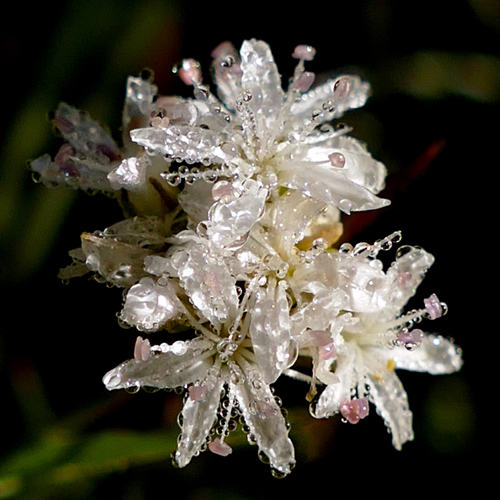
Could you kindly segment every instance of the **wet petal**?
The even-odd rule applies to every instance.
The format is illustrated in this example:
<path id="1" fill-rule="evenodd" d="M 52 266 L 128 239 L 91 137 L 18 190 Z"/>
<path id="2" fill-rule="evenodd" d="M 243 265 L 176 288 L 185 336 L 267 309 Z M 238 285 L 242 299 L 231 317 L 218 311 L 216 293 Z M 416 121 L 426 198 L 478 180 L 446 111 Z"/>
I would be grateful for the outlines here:
<path id="1" fill-rule="evenodd" d="M 385 424 L 392 434 L 392 441 L 393 445 L 396 449 L 400 450 L 405 442 L 412 440 L 414 436 L 412 426 L 412 414 L 409 408 L 407 394 L 402 384 L 394 371 L 384 368 L 377 367 L 374 372 L 370 373 L 368 377 L 370 388 L 369 400 L 376 406 L 376 411 L 384 420 Z"/>
<path id="2" fill-rule="evenodd" d="M 227 183 L 227 181 L 219 181 L 214 187 L 214 191 L 220 184 L 228 184 L 228 189 L 234 192 L 234 196 L 228 196 L 229 200 L 222 199 L 213 204 L 209 212 L 207 235 L 210 240 L 217 249 L 225 249 L 236 250 L 245 244 L 247 234 L 258 220 L 263 212 L 268 190 L 252 179 L 248 179 L 242 183 Z"/>
<path id="3" fill-rule="evenodd" d="M 239 404 L 240 410 L 251 433 L 255 439 L 260 451 L 266 455 L 272 468 L 283 474 L 289 474 L 295 464 L 294 447 L 288 436 L 288 429 L 284 418 L 269 387 L 257 373 L 253 372 L 246 377 L 244 382 L 240 384 L 230 384 L 230 392 L 236 396 Z"/>
<path id="4" fill-rule="evenodd" d="M 210 351 L 199 353 L 188 345 L 185 353 L 180 355 L 170 352 L 152 355 L 145 361 L 133 359 L 125 361 L 109 372 L 102 378 L 108 390 L 145 387 L 164 388 L 176 388 L 196 381 L 204 377 L 212 364 L 209 357 Z"/>
<path id="5" fill-rule="evenodd" d="M 338 173 L 331 167 L 305 162 L 296 162 L 290 161 L 283 165 L 283 169 L 279 173 L 280 184 L 293 189 L 298 189 L 307 195 L 329 204 L 334 205 L 344 212 L 348 214 L 352 211 L 360 211 L 381 208 L 390 204 L 388 200 L 376 196 L 368 189 L 352 181 L 342 173 Z"/>
<path id="6" fill-rule="evenodd" d="M 354 109 L 364 105 L 369 95 L 370 87 L 368 83 L 364 82 L 357 76 L 342 76 L 338 78 L 329 80 L 324 84 L 318 86 L 303 94 L 301 100 L 294 104 L 291 109 L 293 115 L 303 118 L 309 118 L 314 110 L 321 108 L 323 103 L 330 101 L 335 105 L 335 110 L 328 115 L 328 119 L 337 118 L 350 109 Z M 337 90 L 337 96 L 334 95 Z"/>
<path id="7" fill-rule="evenodd" d="M 339 350 L 340 352 L 336 361 L 336 366 L 334 374 L 337 377 L 335 383 L 329 383 L 328 379 L 323 381 L 328 384 L 321 394 L 313 409 L 313 416 L 317 418 L 323 418 L 331 416 L 339 412 L 343 401 L 350 400 L 351 394 L 351 389 L 357 387 L 358 383 L 358 376 L 356 372 L 356 350 L 348 345 L 344 345 Z"/>
<path id="8" fill-rule="evenodd" d="M 135 129 L 130 132 L 131 139 L 136 143 L 142 146 L 173 159 L 180 158 L 189 163 L 198 163 L 205 162 L 219 164 L 222 160 L 217 153 L 218 147 L 222 140 L 218 135 L 210 130 L 196 127 L 177 125 L 163 127 L 152 127 Z"/>
<path id="9" fill-rule="evenodd" d="M 294 150 L 294 159 L 298 160 L 302 159 L 307 161 L 323 162 L 328 165 L 327 160 L 329 160 L 332 166 L 342 169 L 342 174 L 355 183 L 364 187 L 375 194 L 379 193 L 385 186 L 385 178 L 387 174 L 385 166 L 380 162 L 374 159 L 361 142 L 354 138 L 349 136 L 343 135 L 331 138 L 325 133 L 325 141 L 320 141 L 316 140 L 314 144 L 307 144 L 307 142 L 298 150 Z M 331 156 L 335 154 L 336 162 Z M 340 157 L 343 161 L 338 161 Z"/>
<path id="10" fill-rule="evenodd" d="M 276 65 L 269 46 L 265 42 L 253 40 L 243 42 L 240 52 L 242 76 L 241 80 L 242 90 L 250 92 L 251 98 L 248 104 L 257 120 L 257 137 L 264 138 L 268 136 L 269 130 L 273 129 L 284 101 L 284 93 L 281 87 L 281 78 Z"/>
<path id="11" fill-rule="evenodd" d="M 175 454 L 175 460 L 179 467 L 183 467 L 187 465 L 194 456 L 206 442 L 206 439 L 217 417 L 217 411 L 220 399 L 223 383 L 222 379 L 218 379 L 216 383 L 215 387 L 204 396 L 203 400 L 194 400 L 188 396 L 185 402 L 182 411 L 182 419 L 181 434 L 178 441 L 178 448 Z"/>
<path id="12" fill-rule="evenodd" d="M 236 280 L 225 263 L 214 255 L 210 254 L 206 245 L 192 244 L 174 254 L 179 279 L 191 301 L 203 315 L 207 319 L 215 326 L 235 318 L 238 310 L 238 295 L 236 289 Z"/>
<path id="13" fill-rule="evenodd" d="M 273 383 L 290 364 L 294 362 L 294 345 L 291 338 L 291 325 L 289 315 L 289 307 L 285 289 L 285 283 L 281 280 L 277 286 L 275 280 L 257 291 L 252 310 L 252 318 L 250 328 L 250 335 L 256 359 L 266 383 Z"/>
<path id="14" fill-rule="evenodd" d="M 447 374 L 459 371 L 463 363 L 461 350 L 452 342 L 440 336 L 432 335 L 427 334 L 418 348 L 414 350 L 410 351 L 403 348 L 397 348 L 393 350 L 393 358 L 397 368 L 420 372 L 426 372 L 434 375 L 441 374 Z"/>

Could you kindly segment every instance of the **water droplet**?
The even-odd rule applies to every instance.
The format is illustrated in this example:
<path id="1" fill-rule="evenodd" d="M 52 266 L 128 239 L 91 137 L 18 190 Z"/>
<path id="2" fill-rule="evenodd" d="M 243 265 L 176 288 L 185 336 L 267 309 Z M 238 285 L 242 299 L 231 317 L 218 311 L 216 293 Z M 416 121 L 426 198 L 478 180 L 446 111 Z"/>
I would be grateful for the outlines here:
<path id="1" fill-rule="evenodd" d="M 341 253 L 347 253 L 345 254 L 352 252 L 353 248 L 352 244 L 348 243 L 344 243 L 340 246 L 339 251 Z"/>
<path id="2" fill-rule="evenodd" d="M 130 393 L 131 394 L 136 394 L 140 389 L 140 385 L 132 385 L 134 386 L 129 386 L 125 388 L 126 392 Z"/>
<path id="3" fill-rule="evenodd" d="M 409 253 L 413 250 L 413 247 L 412 247 L 408 245 L 404 245 L 404 246 L 399 247 L 396 253 L 396 259 L 398 259 Z"/>
<path id="4" fill-rule="evenodd" d="M 271 468 L 271 474 L 276 478 L 281 479 L 287 476 L 288 475 L 284 472 L 278 470 L 274 468 Z"/>

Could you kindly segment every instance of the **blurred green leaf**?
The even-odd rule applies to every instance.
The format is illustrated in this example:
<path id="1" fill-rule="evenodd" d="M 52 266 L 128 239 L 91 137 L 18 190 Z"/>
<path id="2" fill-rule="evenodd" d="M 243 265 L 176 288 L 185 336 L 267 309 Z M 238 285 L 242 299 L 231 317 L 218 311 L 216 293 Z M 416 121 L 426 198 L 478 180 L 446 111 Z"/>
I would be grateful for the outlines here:
<path id="1" fill-rule="evenodd" d="M 135 466 L 156 462 L 168 459 L 176 444 L 177 432 L 160 431 L 147 433 L 129 431 L 109 430 L 83 436 L 76 436 L 62 429 L 56 429 L 45 434 L 34 443 L 19 449 L 6 459 L 0 467 L 0 498 L 14 498 L 22 495 L 41 492 L 48 497 L 52 491 L 71 485 L 76 485 L 82 481 L 106 475 Z"/>

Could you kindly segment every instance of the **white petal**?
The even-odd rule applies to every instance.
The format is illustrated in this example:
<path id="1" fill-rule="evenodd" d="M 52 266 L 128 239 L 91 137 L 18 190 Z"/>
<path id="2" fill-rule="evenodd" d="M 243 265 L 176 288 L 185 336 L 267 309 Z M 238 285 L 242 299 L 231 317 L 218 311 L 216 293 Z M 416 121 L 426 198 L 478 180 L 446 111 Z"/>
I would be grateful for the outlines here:
<path id="1" fill-rule="evenodd" d="M 348 78 L 351 85 L 350 90 L 342 99 L 335 102 L 336 106 L 336 111 L 328 115 L 328 119 L 337 118 L 342 115 L 345 111 L 363 106 L 367 100 L 370 90 L 369 84 L 360 80 L 358 76 L 345 76 L 329 80 L 324 84 L 318 86 L 303 94 L 301 100 L 292 106 L 291 111 L 294 115 L 301 117 L 302 119 L 306 118 L 310 119 L 312 112 L 317 109 L 321 109 L 322 104 L 334 98 L 334 91 L 335 83 L 341 78 Z"/>
<path id="2" fill-rule="evenodd" d="M 122 188 L 130 190 L 139 190 L 146 183 L 146 170 L 149 162 L 143 158 L 138 158 L 132 157 L 123 160 L 118 167 L 109 173 L 107 177 L 113 189 L 118 190 Z"/>
<path id="3" fill-rule="evenodd" d="M 294 159 L 297 160 L 301 159 L 318 162 L 328 162 L 329 155 L 337 152 L 342 154 L 346 160 L 343 168 L 339 172 L 355 183 L 366 188 L 375 194 L 379 193 L 385 186 L 385 178 L 387 174 L 385 166 L 380 162 L 374 159 L 363 144 L 355 138 L 345 135 L 341 135 L 333 138 L 329 138 L 323 142 L 318 142 L 313 145 L 306 144 L 306 148 L 303 147 L 294 151 Z"/>
<path id="4" fill-rule="evenodd" d="M 284 195 L 279 197 L 272 205 L 272 212 L 270 215 L 269 226 L 280 229 L 269 233 L 269 238 L 273 240 L 273 246 L 280 254 L 291 255 L 292 248 L 296 243 L 304 238 L 307 229 L 313 219 L 318 216 L 325 207 L 324 203 L 309 197 L 298 191 L 289 190 Z"/>
<path id="5" fill-rule="evenodd" d="M 294 347 L 291 341 L 289 308 L 283 280 L 278 285 L 274 282 L 269 283 L 266 287 L 258 290 L 256 294 L 256 298 L 252 308 L 252 318 L 249 330 L 256 359 L 262 371 L 263 377 L 266 383 L 273 383 L 294 360 Z"/>
<path id="6" fill-rule="evenodd" d="M 130 288 L 127 294 L 124 306 L 120 314 L 120 316 L 124 321 L 142 331 L 150 332 L 158 330 L 169 320 L 177 315 L 179 308 L 179 302 L 174 290 L 168 282 L 161 286 L 156 283 L 151 277 L 145 277 Z"/>
<path id="7" fill-rule="evenodd" d="M 442 337 L 427 334 L 420 346 L 414 350 L 408 351 L 403 347 L 395 348 L 393 358 L 397 368 L 420 372 L 426 372 L 434 375 L 441 374 L 447 374 L 459 371 L 463 363 L 461 350 L 450 341 Z"/>
<path id="8" fill-rule="evenodd" d="M 307 162 L 295 162 L 291 161 L 283 164 L 279 173 L 279 180 L 280 184 L 293 189 L 298 189 L 307 195 L 329 204 L 333 204 L 348 215 L 352 211 L 361 211 L 381 208 L 390 204 L 388 200 L 376 197 L 371 191 L 352 181 L 343 174 L 336 172 L 330 167 Z"/>
<path id="9" fill-rule="evenodd" d="M 138 144 L 160 154 L 175 158 L 180 158 L 189 162 L 200 162 L 221 163 L 221 160 L 216 153 L 219 145 L 222 141 L 219 136 L 210 130 L 190 126 L 174 125 L 163 128 L 152 127 L 135 129 L 130 132 L 131 139 Z"/>
<path id="10" fill-rule="evenodd" d="M 210 367 L 213 363 L 208 359 L 206 353 L 200 354 L 189 347 L 183 355 L 177 355 L 171 352 L 151 355 L 147 361 L 142 361 L 133 359 L 125 361 L 109 372 L 102 379 L 108 390 L 144 387 L 165 388 L 175 388 L 191 383 L 204 377 Z"/>
<path id="11" fill-rule="evenodd" d="M 393 262 L 387 272 L 388 294 L 388 301 L 391 305 L 393 311 L 396 312 L 405 305 L 410 298 L 414 295 L 418 286 L 425 276 L 426 272 L 434 262 L 434 257 L 423 249 L 415 247 L 406 246 L 402 248 L 406 251 Z"/>
<path id="12" fill-rule="evenodd" d="M 255 372 L 252 375 L 245 377 L 245 381 L 239 384 L 230 384 L 230 392 L 237 397 L 240 409 L 246 424 L 250 428 L 250 432 L 255 439 L 260 451 L 268 457 L 271 467 L 284 474 L 289 474 L 295 464 L 294 447 L 288 436 L 287 425 L 279 407 L 276 403 L 273 395 L 268 385 Z"/>
<path id="13" fill-rule="evenodd" d="M 348 344 L 342 346 L 338 346 L 339 352 L 336 362 L 335 374 L 338 378 L 338 383 L 328 384 L 320 396 L 313 410 L 313 416 L 317 418 L 323 418 L 331 416 L 339 412 L 341 403 L 351 399 L 351 389 L 356 388 L 358 384 L 358 375 L 356 372 L 356 349 L 352 346 Z"/>
<path id="14" fill-rule="evenodd" d="M 209 217 L 207 235 L 216 248 L 235 250 L 241 247 L 245 243 L 246 237 L 251 228 L 259 219 L 263 212 L 268 190 L 252 179 L 248 179 L 240 185 L 235 185 L 233 189 L 239 191 L 239 195 L 234 200 L 227 202 L 222 200 L 215 203 L 211 208 L 209 212 Z"/>
<path id="15" fill-rule="evenodd" d="M 238 306 L 238 296 L 236 290 L 236 280 L 224 262 L 208 254 L 206 246 L 193 244 L 175 254 L 174 257 L 179 260 L 178 275 L 182 285 L 191 301 L 208 320 L 215 326 L 236 317 Z"/>
<path id="16" fill-rule="evenodd" d="M 407 395 L 402 384 L 394 371 L 389 370 L 380 366 L 375 368 L 375 373 L 370 373 L 367 377 L 369 381 L 370 389 L 369 400 L 375 404 L 377 413 L 384 419 L 385 424 L 391 432 L 393 445 L 396 449 L 400 450 L 405 442 L 412 440 L 414 436 L 412 426 L 412 414 L 409 408 L 408 403 Z"/>
<path id="17" fill-rule="evenodd" d="M 175 461 L 179 467 L 185 467 L 205 442 L 210 430 L 216 419 L 223 383 L 222 379 L 218 379 L 217 384 L 205 397 L 203 401 L 195 401 L 188 396 L 182 410 L 182 431 L 178 443 L 178 448 L 175 454 Z"/>
<path id="18" fill-rule="evenodd" d="M 257 120 L 257 136 L 264 140 L 273 129 L 284 101 L 284 93 L 281 87 L 281 78 L 269 47 L 265 42 L 253 40 L 243 42 L 240 52 L 242 76 L 241 83 L 243 91 L 249 91 L 252 96 L 248 104 Z"/>

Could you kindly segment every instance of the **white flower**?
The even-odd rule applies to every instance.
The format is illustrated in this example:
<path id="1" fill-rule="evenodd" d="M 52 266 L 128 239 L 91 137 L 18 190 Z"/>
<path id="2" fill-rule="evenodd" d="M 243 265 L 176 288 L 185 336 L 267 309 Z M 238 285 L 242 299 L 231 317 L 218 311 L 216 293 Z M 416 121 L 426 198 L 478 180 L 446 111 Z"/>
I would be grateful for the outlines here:
<path id="1" fill-rule="evenodd" d="M 265 455 L 276 474 L 287 475 L 295 464 L 293 445 L 288 437 L 288 427 L 277 400 L 269 386 L 295 361 L 296 349 L 290 333 L 289 307 L 284 290 L 284 282 L 267 282 L 265 287 L 259 287 L 255 279 L 247 284 L 244 297 L 240 301 L 235 280 L 224 261 L 216 258 L 207 252 L 208 244 L 190 240 L 172 253 L 170 261 L 163 270 L 169 269 L 173 277 L 161 278 L 167 292 L 158 293 L 159 284 L 147 277 L 129 290 L 122 316 L 126 320 L 139 317 L 138 324 L 144 330 L 159 316 L 164 319 L 163 310 L 173 315 L 173 310 L 197 332 L 197 336 L 191 340 L 151 346 L 148 341 L 138 337 L 134 359 L 125 362 L 106 374 L 103 380 L 108 389 L 137 389 L 141 386 L 170 389 L 187 386 L 188 396 L 181 414 L 182 428 L 175 460 L 181 468 L 207 446 L 215 453 L 227 455 L 232 450 L 223 439 L 235 425 L 236 416 L 241 416 L 249 433 L 249 440 L 256 443 L 261 453 Z M 136 287 L 146 288 L 147 304 L 137 298 Z M 170 303 L 160 308 L 159 297 Z M 214 439 L 212 428 L 219 429 L 219 437 Z M 178 298 L 168 295 L 176 286 Z M 157 264 L 155 270 L 162 272 Z"/>
<path id="2" fill-rule="evenodd" d="M 55 112 L 52 121 L 66 141 L 52 160 L 50 156 L 46 154 L 30 162 L 30 167 L 42 183 L 49 187 L 57 187 L 63 185 L 91 193 L 102 192 L 120 197 L 126 211 L 135 215 L 149 215 L 164 216 L 166 204 L 173 205 L 172 189 L 159 179 L 159 173 L 165 169 L 165 161 L 160 158 L 149 157 L 144 149 L 130 140 L 130 128 L 148 125 L 151 113 L 157 112 L 157 107 L 154 99 L 157 93 L 157 87 L 149 81 L 150 74 L 143 77 L 129 77 L 127 81 L 125 104 L 123 114 L 122 139 L 123 146 L 119 147 L 106 129 L 86 114 L 67 104 L 61 103 Z"/>
<path id="3" fill-rule="evenodd" d="M 342 76 L 311 89 L 315 74 L 304 70 L 305 61 L 312 61 L 316 51 L 310 46 L 297 46 L 292 56 L 300 60 L 286 93 L 268 45 L 258 40 L 244 41 L 239 54 L 227 41 L 212 51 L 218 99 L 203 85 L 199 63 L 185 59 L 177 71 L 184 82 L 194 86 L 194 99 L 156 96 L 157 88 L 147 79 L 129 77 L 123 119 L 123 146 L 119 149 L 106 131 L 86 115 L 62 103 L 53 120 L 67 141 L 52 161 L 48 154 L 30 163 L 46 186 L 65 185 L 89 191 L 101 191 L 118 196 L 127 218 L 102 231 L 82 234 L 82 247 L 70 252 L 74 263 L 59 272 L 63 280 L 93 271 L 97 280 L 126 289 L 119 323 L 142 332 L 168 335 L 170 340 L 154 346 L 144 337 L 137 337 L 133 357 L 107 373 L 103 379 L 107 389 L 179 389 L 185 392 L 175 463 L 182 468 L 204 449 L 226 456 L 232 451 L 226 439 L 239 418 L 250 443 L 256 444 L 276 476 L 288 475 L 295 463 L 294 450 L 279 399 L 270 387 L 284 374 L 310 383 L 311 414 L 319 418 L 340 414 L 347 422 L 356 423 L 367 416 L 372 402 L 390 430 L 397 449 L 414 436 L 406 393 L 394 370 L 403 369 L 439 374 L 453 372 L 461 368 L 461 354 L 451 341 L 413 327 L 419 320 L 440 318 L 445 307 L 433 293 L 420 310 L 402 312 L 435 259 L 419 247 L 401 247 L 387 271 L 378 257 L 379 252 L 390 249 L 402 237 L 398 231 L 374 243 L 344 244 L 336 251 L 332 247 L 342 234 L 341 212 L 381 208 L 390 202 L 376 196 L 383 189 L 386 171 L 347 130 L 329 124 L 345 112 L 365 104 L 370 87 L 355 76 Z M 299 355 L 312 357 L 312 374 L 301 373 L 293 367 Z"/>
<path id="4" fill-rule="evenodd" d="M 425 301 L 425 307 L 402 315 L 402 310 L 408 300 L 412 296 L 434 259 L 430 254 L 417 247 L 401 247 L 398 257 L 384 274 L 380 262 L 374 258 L 380 249 L 388 247 L 387 242 L 394 241 L 394 237 L 380 241 L 377 247 L 364 244 L 346 253 L 338 261 L 334 275 L 341 276 L 348 270 L 351 285 L 346 287 L 340 282 L 333 286 L 326 279 L 325 289 L 317 296 L 332 295 L 336 286 L 340 285 L 347 292 L 339 303 L 343 308 L 339 315 L 314 326 L 323 328 L 323 341 L 314 343 L 314 338 L 318 338 L 318 332 L 307 331 L 302 333 L 301 346 L 315 347 L 315 379 L 327 385 L 313 406 L 313 415 L 321 419 L 340 412 L 350 423 L 355 423 L 368 414 L 368 401 L 374 404 L 391 432 L 394 446 L 398 449 L 407 441 L 413 439 L 412 415 L 409 409 L 406 393 L 394 370 L 403 369 L 440 374 L 449 373 L 459 370 L 462 363 L 460 350 L 450 341 L 439 336 L 427 334 L 412 326 L 424 318 L 435 319 L 441 316 L 445 306 L 433 295 Z M 326 316 L 320 299 L 315 314 Z"/>
<path id="5" fill-rule="evenodd" d="M 214 50 L 215 81 L 221 101 L 217 100 L 202 83 L 200 69 L 195 61 L 185 60 L 179 72 L 184 81 L 191 83 L 195 89 L 195 100 L 159 99 L 157 104 L 161 109 L 161 117 L 152 122 L 154 126 L 132 130 L 131 137 L 136 143 L 170 159 L 191 164 L 205 165 L 207 169 L 184 169 L 165 174 L 165 178 L 175 186 L 183 178 L 189 182 L 198 178 L 238 176 L 244 179 L 253 178 L 259 180 L 268 188 L 285 187 L 298 190 L 325 203 L 334 205 L 346 212 L 379 208 L 390 202 L 374 196 L 384 188 L 385 167 L 373 159 L 359 141 L 344 135 L 348 129 L 334 129 L 324 124 L 340 117 L 345 111 L 364 105 L 370 88 L 356 76 L 341 76 L 309 91 L 314 75 L 304 71 L 304 58 L 311 59 L 312 49 L 299 48 L 294 52 L 300 61 L 287 93 L 282 90 L 280 77 L 268 45 L 261 41 L 251 40 L 243 43 L 239 55 L 228 41 Z"/>

